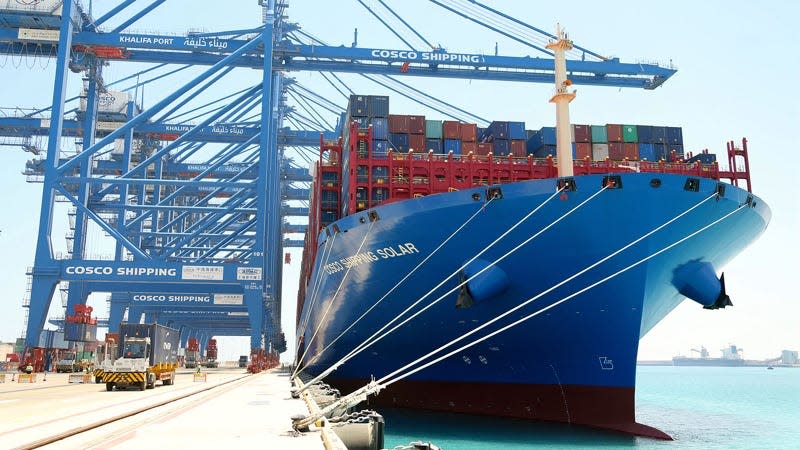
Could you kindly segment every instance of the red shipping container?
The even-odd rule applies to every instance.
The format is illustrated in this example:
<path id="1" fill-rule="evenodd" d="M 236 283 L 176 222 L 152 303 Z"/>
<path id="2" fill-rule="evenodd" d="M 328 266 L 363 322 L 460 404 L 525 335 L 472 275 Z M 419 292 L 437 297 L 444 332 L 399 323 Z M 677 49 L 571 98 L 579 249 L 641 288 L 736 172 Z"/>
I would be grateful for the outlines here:
<path id="1" fill-rule="evenodd" d="M 426 130 L 425 117 L 426 116 L 413 115 L 407 116 L 408 120 L 408 133 L 413 134 L 419 134 L 424 135 Z"/>
<path id="2" fill-rule="evenodd" d="M 622 124 L 606 124 L 607 132 L 608 143 L 615 142 L 623 142 L 622 128 Z"/>
<path id="3" fill-rule="evenodd" d="M 463 155 L 467 155 L 470 153 L 474 153 L 472 154 L 477 155 L 477 144 L 474 142 L 462 142 L 461 147 L 461 154 Z M 462 129 L 463 131 L 463 126 Z"/>
<path id="4" fill-rule="evenodd" d="M 489 154 L 489 153 L 493 151 L 493 145 L 490 143 L 477 143 L 476 146 L 476 150 L 475 154 L 485 156 Z"/>
<path id="5" fill-rule="evenodd" d="M 623 149 L 624 157 L 629 160 L 639 160 L 638 147 L 638 143 L 623 143 Z"/>
<path id="6" fill-rule="evenodd" d="M 579 143 L 591 143 L 591 129 L 590 125 L 573 125 L 574 142 Z"/>
<path id="7" fill-rule="evenodd" d="M 409 149 L 419 153 L 423 152 L 427 152 L 426 145 L 426 139 L 424 134 L 409 134 L 409 140 L 408 138 L 409 145 Z"/>
<path id="8" fill-rule="evenodd" d="M 461 139 L 461 130 L 460 132 L 461 123 L 457 121 L 443 121 L 443 139 Z"/>
<path id="9" fill-rule="evenodd" d="M 620 161 L 624 159 L 625 155 L 624 151 L 623 144 L 619 142 L 609 142 L 608 147 L 608 155 L 609 159 L 616 161 Z"/>
<path id="10" fill-rule="evenodd" d="M 461 137 L 460 138 L 462 142 L 477 142 L 477 124 L 469 124 L 461 123 L 460 126 L 460 133 Z"/>
<path id="11" fill-rule="evenodd" d="M 577 142 L 576 145 L 576 159 L 582 161 L 588 158 L 590 161 L 592 158 L 592 144 L 584 142 Z"/>
<path id="12" fill-rule="evenodd" d="M 513 156 L 518 157 L 523 157 L 527 156 L 526 145 L 526 141 L 522 140 L 510 140 L 510 152 Z"/>
<path id="13" fill-rule="evenodd" d="M 408 116 L 404 115 L 392 115 L 390 114 L 388 118 L 389 128 L 389 133 L 409 133 L 409 121 Z M 424 129 L 424 123 L 423 126 Z"/>

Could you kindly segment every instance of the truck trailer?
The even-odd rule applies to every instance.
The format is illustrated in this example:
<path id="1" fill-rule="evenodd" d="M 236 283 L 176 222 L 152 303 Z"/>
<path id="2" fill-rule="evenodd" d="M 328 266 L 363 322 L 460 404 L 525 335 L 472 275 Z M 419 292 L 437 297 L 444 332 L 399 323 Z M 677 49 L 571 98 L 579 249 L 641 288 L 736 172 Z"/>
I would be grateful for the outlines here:
<path id="1" fill-rule="evenodd" d="M 106 368 L 102 374 L 102 379 L 106 386 L 107 391 L 132 387 L 141 390 L 154 388 L 156 380 L 160 380 L 164 386 L 174 384 L 179 344 L 180 334 L 178 330 L 156 324 L 137 324 L 121 323 L 120 328 L 117 358 L 110 367 Z"/>

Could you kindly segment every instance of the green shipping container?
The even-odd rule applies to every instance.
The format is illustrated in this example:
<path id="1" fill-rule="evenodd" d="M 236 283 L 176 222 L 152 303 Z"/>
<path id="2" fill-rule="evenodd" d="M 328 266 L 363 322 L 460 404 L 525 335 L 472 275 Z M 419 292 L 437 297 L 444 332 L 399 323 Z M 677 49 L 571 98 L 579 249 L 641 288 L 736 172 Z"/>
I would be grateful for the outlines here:
<path id="1" fill-rule="evenodd" d="M 633 143 L 638 142 L 638 134 L 636 125 L 622 125 L 623 142 Z"/>
<path id="2" fill-rule="evenodd" d="M 593 143 L 608 143 L 607 133 L 607 128 L 603 125 L 598 126 L 592 125 L 591 128 L 591 135 Z"/>
<path id="3" fill-rule="evenodd" d="M 442 139 L 443 129 L 442 121 L 436 120 L 426 120 L 426 133 L 425 131 L 426 138 L 433 139 Z"/>

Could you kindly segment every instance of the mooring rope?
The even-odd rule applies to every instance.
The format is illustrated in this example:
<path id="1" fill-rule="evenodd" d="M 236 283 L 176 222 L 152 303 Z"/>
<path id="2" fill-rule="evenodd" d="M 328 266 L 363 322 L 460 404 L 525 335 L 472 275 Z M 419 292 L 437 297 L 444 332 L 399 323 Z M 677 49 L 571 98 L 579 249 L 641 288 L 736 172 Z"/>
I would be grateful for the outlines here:
<path id="1" fill-rule="evenodd" d="M 436 254 L 445 245 L 462 230 L 484 210 L 496 198 L 492 197 L 488 202 L 484 203 L 463 223 L 444 240 L 426 257 L 392 287 L 377 301 L 350 325 L 310 360 L 308 364 L 310 364 L 317 360 L 322 354 L 336 342 L 394 291 L 406 280 Z M 311 385 L 325 377 L 338 367 L 344 361 L 340 361 L 324 371 L 306 384 Z"/>
<path id="2" fill-rule="evenodd" d="M 385 337 L 435 304 L 497 263 L 546 230 L 547 227 L 510 251 L 452 289 L 401 322 L 382 335 L 381 333 L 406 314 L 448 281 L 476 259 L 486 252 L 530 217 L 564 190 L 560 188 L 498 237 L 491 243 L 450 275 L 445 278 L 427 293 L 413 303 L 343 357 L 323 372 L 326 376 L 345 362 L 359 354 L 373 344 Z M 588 201 L 588 199 L 548 226 L 552 226 Z M 605 187 L 589 198 L 593 198 L 605 189 Z"/>
<path id="3" fill-rule="evenodd" d="M 732 211 L 680 239 L 645 257 L 599 280 L 594 283 L 501 328 L 445 354 L 423 365 L 391 379 L 392 374 L 383 377 L 377 381 L 373 379 L 370 383 L 343 397 L 325 408 L 318 414 L 296 420 L 293 425 L 296 428 L 305 426 L 323 415 L 344 404 L 353 405 L 366 400 L 367 396 L 378 392 L 388 386 L 445 359 L 488 339 L 555 307 L 597 286 L 626 272 L 688 240 L 732 216 L 751 203 L 745 202 Z M 700 203 L 718 196 L 716 193 Z M 429 354 L 438 353 L 440 348 Z M 424 360 L 428 355 L 417 360 Z M 452 344 L 446 344 L 443 349 Z M 532 301 L 535 297 L 526 302 Z"/>
<path id="4" fill-rule="evenodd" d="M 306 294 L 311 296 L 311 303 L 304 309 L 308 312 L 300 318 L 299 328 L 300 332 L 296 339 L 303 335 L 307 326 L 314 305 L 317 299 L 319 286 L 321 282 L 323 270 L 330 256 L 336 237 L 338 233 L 334 233 L 333 236 L 325 241 L 323 251 L 314 281 L 311 292 Z M 295 369 L 299 364 L 298 358 L 299 354 L 295 352 L 294 363 Z"/>
<path id="5" fill-rule="evenodd" d="M 302 362 L 310 347 L 312 342 L 318 333 L 321 327 L 325 324 L 325 320 L 333 305 L 347 277 L 354 266 L 350 265 L 346 270 L 336 290 L 328 303 L 328 305 L 322 317 L 318 322 L 317 326 L 311 338 L 305 344 L 305 348 L 302 355 L 298 359 L 298 363 Z M 376 221 L 371 221 L 358 248 L 356 254 L 360 253 Z M 299 363 L 295 368 L 291 378 L 293 378 L 298 374 Z"/>
<path id="6" fill-rule="evenodd" d="M 324 270 L 323 269 L 327 264 L 329 258 L 337 235 L 339 233 L 334 233 L 332 237 L 325 242 L 325 248 L 323 248 L 323 254 L 319 265 L 317 271 L 310 295 L 311 295 L 311 302 L 309 307 L 305 308 L 308 313 L 303 317 L 301 317 L 300 332 L 300 336 L 304 333 L 307 326 L 310 315 L 318 296 L 318 291 L 322 278 Z"/>
<path id="7" fill-rule="evenodd" d="M 398 376 L 393 379 L 388 379 L 386 376 L 377 381 L 374 381 L 368 385 L 377 386 L 379 390 L 388 386 L 447 358 L 459 352 L 469 348 L 528 320 L 561 304 L 633 268 L 638 266 L 647 261 L 682 243 L 722 221 L 730 217 L 744 208 L 748 204 L 743 204 L 724 216 L 657 251 L 616 272 L 601 279 L 553 303 L 515 321 L 470 343 L 456 349 L 404 374 Z"/>
<path id="8" fill-rule="evenodd" d="M 385 375 L 382 380 L 395 375 L 407 369 L 437 353 L 461 341 L 515 312 L 547 294 L 591 270 L 607 261 L 678 220 L 717 196 L 718 194 L 714 193 L 686 210 L 610 254 L 569 277 L 539 293 L 527 300 L 499 315 L 487 322 L 464 334 L 421 357 L 411 362 L 389 374 Z"/>

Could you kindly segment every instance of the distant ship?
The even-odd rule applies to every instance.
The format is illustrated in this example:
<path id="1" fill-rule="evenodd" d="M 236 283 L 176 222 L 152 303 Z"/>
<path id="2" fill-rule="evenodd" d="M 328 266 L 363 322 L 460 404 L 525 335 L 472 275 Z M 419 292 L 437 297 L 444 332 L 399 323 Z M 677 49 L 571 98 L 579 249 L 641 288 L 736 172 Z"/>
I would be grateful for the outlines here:
<path id="1" fill-rule="evenodd" d="M 707 349 L 702 346 L 700 350 L 692 349 L 692 351 L 700 353 L 700 357 L 675 356 L 672 360 L 674 366 L 709 366 L 732 367 L 740 367 L 745 365 L 745 361 L 741 353 L 742 350 L 735 345 L 730 345 L 725 348 L 721 349 L 722 354 L 722 358 L 711 358 Z"/>

